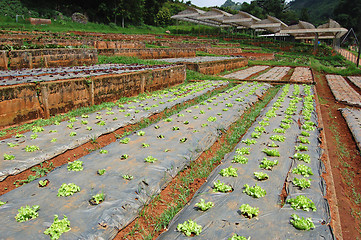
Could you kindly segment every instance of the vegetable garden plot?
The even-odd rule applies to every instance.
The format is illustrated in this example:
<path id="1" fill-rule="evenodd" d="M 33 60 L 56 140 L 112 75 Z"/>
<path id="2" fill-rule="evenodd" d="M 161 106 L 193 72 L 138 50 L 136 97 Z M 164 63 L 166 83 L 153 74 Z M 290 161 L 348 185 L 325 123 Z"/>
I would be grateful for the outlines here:
<path id="1" fill-rule="evenodd" d="M 270 67 L 268 66 L 254 66 L 243 70 L 231 73 L 223 76 L 224 78 L 228 78 L 235 79 L 244 80 L 252 75 L 265 70 Z"/>
<path id="2" fill-rule="evenodd" d="M 347 103 L 345 104 L 361 107 L 361 97 L 346 81 L 342 76 L 338 75 L 326 75 L 326 78 L 332 92 L 336 100 L 337 101 Z"/>
<path id="3" fill-rule="evenodd" d="M 361 89 L 361 76 L 349 76 L 348 79 L 359 88 Z"/>
<path id="4" fill-rule="evenodd" d="M 274 67 L 265 73 L 255 78 L 254 80 L 259 81 L 281 81 L 283 77 L 285 77 L 290 70 L 292 68 L 288 67 Z"/>
<path id="5" fill-rule="evenodd" d="M 18 71 L 14 70 L 10 71 L 0 71 L 0 85 L 12 85 L 24 83 L 34 82 L 49 81 L 53 81 L 65 79 L 80 78 L 87 78 L 99 76 L 103 75 L 118 74 L 139 71 L 152 70 L 165 68 L 171 65 L 153 65 L 153 66 L 137 64 L 128 65 L 118 64 L 102 64 L 98 65 L 75 67 L 51 68 L 41 68 L 29 70 L 24 70 Z"/>
<path id="6" fill-rule="evenodd" d="M 168 226 L 169 230 L 161 235 L 158 239 L 187 239 L 187 236 L 193 234 L 195 239 L 244 239 L 239 236 L 254 239 L 333 239 L 332 231 L 328 224 L 330 220 L 328 204 L 324 197 L 325 193 L 325 184 L 320 175 L 324 169 L 320 159 L 321 151 L 318 140 L 319 133 L 316 129 L 317 117 L 315 111 L 314 97 L 310 86 L 300 87 L 296 85 L 286 85 L 263 112 L 256 122 L 245 135 L 234 151 L 226 156 L 195 195 L 186 208 L 182 210 Z M 284 186 L 288 194 L 283 208 L 280 196 Z"/>
<path id="7" fill-rule="evenodd" d="M 290 82 L 293 83 L 303 83 L 308 84 L 313 83 L 313 78 L 312 73 L 310 69 L 311 68 L 303 67 L 296 67 L 290 79 Z"/>
<path id="8" fill-rule="evenodd" d="M 186 62 L 193 63 L 208 62 L 225 60 L 232 59 L 241 59 L 243 58 L 233 57 L 207 56 L 200 56 L 198 57 L 180 58 L 175 58 L 157 59 L 153 59 L 153 60 L 166 62 L 171 63 L 177 63 Z"/>
<path id="9" fill-rule="evenodd" d="M 53 125 L 42 127 L 33 127 L 32 132 L 28 132 L 23 134 L 19 134 L 14 137 L 0 141 L 0 151 L 4 157 L 0 161 L 0 181 L 10 175 L 14 175 L 35 165 L 50 159 L 66 151 L 77 147 L 104 134 L 112 132 L 129 124 L 133 124 L 147 117 L 183 102 L 189 100 L 193 99 L 221 86 L 228 84 L 227 82 L 217 81 L 205 81 L 176 87 L 153 94 L 146 97 L 140 97 L 132 102 L 125 104 L 118 104 L 118 106 L 87 115 L 83 115 L 77 118 L 73 118 L 67 121 L 60 122 Z"/>
<path id="10" fill-rule="evenodd" d="M 43 233 L 50 225 L 55 215 L 59 215 L 61 219 L 66 216 L 71 228 L 69 232 L 62 235 L 62 239 L 109 239 L 136 217 L 139 209 L 164 187 L 176 174 L 216 141 L 219 134 L 219 129 L 226 128 L 238 119 L 243 112 L 257 101 L 270 86 L 269 84 L 244 83 L 205 101 L 199 105 L 191 107 L 158 123 L 145 128 L 84 157 L 80 158 L 78 162 L 57 168 L 46 176 L 49 181 L 48 186 L 40 188 L 37 182 L 33 182 L 0 196 L 1 201 L 7 203 L 0 207 L 2 219 L 0 230 L 3 238 L 28 239 L 49 239 Z M 26 205 L 30 206 L 39 205 L 34 211 L 38 209 L 38 216 L 34 219 L 20 223 L 16 222 L 15 218 L 18 209 Z M 45 177 L 39 180 L 44 181 Z"/>
<path id="11" fill-rule="evenodd" d="M 361 150 L 361 110 L 348 108 L 342 108 L 340 110 L 347 123 L 348 126 L 358 146 L 359 150 Z"/>

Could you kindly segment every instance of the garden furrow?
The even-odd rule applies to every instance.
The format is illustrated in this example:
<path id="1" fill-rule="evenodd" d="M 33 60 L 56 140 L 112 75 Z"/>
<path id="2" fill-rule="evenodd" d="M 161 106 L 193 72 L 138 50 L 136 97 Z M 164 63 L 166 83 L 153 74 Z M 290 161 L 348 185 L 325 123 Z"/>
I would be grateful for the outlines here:
<path id="1" fill-rule="evenodd" d="M 217 88 L 228 84 L 227 82 L 215 81 L 205 81 L 172 88 L 144 97 L 142 96 L 132 102 L 118 105 L 114 107 L 105 109 L 101 111 L 81 116 L 77 118 L 72 118 L 67 121 L 59 122 L 53 125 L 42 127 L 33 127 L 32 131 L 22 134 L 18 134 L 14 137 L 0 141 L 0 152 L 4 155 L 0 162 L 0 179 L 1 181 L 10 175 L 14 175 L 33 166 L 43 162 L 63 153 L 68 150 L 76 148 L 93 139 L 94 140 L 100 136 L 114 131 L 122 127 L 139 122 L 143 119 L 165 110 L 183 102 L 193 99 Z"/>
<path id="2" fill-rule="evenodd" d="M 361 76 L 348 76 L 348 79 L 360 89 L 361 89 Z"/>
<path id="3" fill-rule="evenodd" d="M 348 126 L 352 134 L 359 149 L 360 151 L 361 149 L 361 110 L 357 109 L 345 108 L 340 108 L 342 109 L 338 109 L 341 111 L 342 115 L 345 119 Z"/>
<path id="4" fill-rule="evenodd" d="M 0 231 L 4 238 L 14 238 L 49 239 L 43 233 L 51 224 L 55 215 L 59 215 L 61 220 L 65 214 L 70 222 L 71 230 L 60 237 L 64 239 L 112 239 L 117 232 L 131 222 L 137 215 L 139 210 L 154 196 L 159 193 L 174 176 L 216 141 L 221 129 L 227 128 L 238 119 L 247 108 L 252 105 L 266 92 L 270 85 L 259 83 L 244 83 L 226 91 L 199 104 L 182 111 L 158 123 L 138 131 L 80 159 L 75 163 L 70 163 L 57 168 L 46 176 L 49 182 L 45 188 L 37 185 L 46 178 L 39 179 L 39 183 L 34 181 L 1 196 L 0 201 L 7 203 L 0 207 L 3 223 L 0 227 Z M 26 205 L 40 205 L 39 217 L 17 224 L 15 217 L 19 208 Z M 75 191 L 74 195 L 66 197 L 57 197 L 61 185 L 73 183 L 80 187 L 80 191 L 74 186 Z M 98 194 L 105 194 L 105 199 L 98 205 L 89 205 L 89 199 Z"/>
<path id="5" fill-rule="evenodd" d="M 319 133 L 316 129 L 317 117 L 314 109 L 315 105 L 312 92 L 309 86 L 302 87 L 302 92 L 297 85 L 291 85 L 288 92 L 287 86 L 271 101 L 269 105 L 245 135 L 234 151 L 224 158 L 221 165 L 217 167 L 189 203 L 175 218 L 168 227 L 168 231 L 162 234 L 158 239 L 187 239 L 187 234 L 192 235 L 194 239 L 243 239 L 239 236 L 254 239 L 333 239 L 332 231 L 328 224 L 330 220 L 328 204 L 324 198 L 325 192 L 325 184 L 320 175 L 324 171 L 320 159 L 320 149 L 318 139 Z M 287 200 L 298 196 L 306 196 L 314 202 L 317 211 L 311 211 L 293 210 Z M 314 226 L 309 230 L 300 231 L 290 224 L 293 214 L 306 218 L 312 219 Z M 298 187 L 294 186 L 295 178 L 311 178 L 311 186 L 301 191 Z M 307 170 L 312 170 L 313 175 L 303 176 L 293 173 L 299 164 L 305 165 Z M 298 160 L 296 154 L 309 154 L 311 160 L 310 163 Z M 252 195 L 251 187 L 257 186 L 261 188 L 253 192 L 254 196 L 249 196 L 246 192 L 247 188 Z M 231 190 L 219 187 L 220 182 L 230 186 Z M 256 178 L 255 172 L 267 173 L 268 177 L 258 174 Z M 266 162 L 264 158 L 278 164 L 272 166 L 271 162 Z M 187 228 L 189 222 L 194 226 Z M 272 150 L 266 154 L 265 149 Z M 265 180 L 257 180 L 263 176 Z M 282 207 L 284 199 L 286 204 Z M 302 105 L 302 100 L 307 103 Z M 300 143 L 301 139 L 305 143 Z"/>

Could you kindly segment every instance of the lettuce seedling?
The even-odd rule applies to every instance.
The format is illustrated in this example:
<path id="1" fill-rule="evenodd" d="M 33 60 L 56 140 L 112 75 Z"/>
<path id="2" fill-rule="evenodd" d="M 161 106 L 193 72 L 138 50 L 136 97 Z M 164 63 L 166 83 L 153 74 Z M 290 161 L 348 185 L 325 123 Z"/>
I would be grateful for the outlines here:
<path id="1" fill-rule="evenodd" d="M 317 209 L 315 205 L 312 200 L 305 196 L 301 195 L 300 195 L 295 198 L 291 198 L 287 200 L 287 203 L 291 204 L 291 207 L 295 210 L 300 209 L 306 211 L 311 211 L 309 210 L 316 211 Z"/>
<path id="2" fill-rule="evenodd" d="M 44 128 L 39 126 L 33 126 L 32 128 L 32 132 L 35 133 L 41 132 L 44 131 Z"/>
<path id="3" fill-rule="evenodd" d="M 252 218 L 256 216 L 258 216 L 259 212 L 259 208 L 253 207 L 252 207 L 248 204 L 242 204 L 240 208 L 239 208 L 242 214 L 243 215 L 251 219 Z"/>
<path id="4" fill-rule="evenodd" d="M 25 151 L 28 152 L 33 152 L 41 149 L 37 146 L 35 145 L 28 145 L 25 147 Z"/>
<path id="5" fill-rule="evenodd" d="M 93 196 L 92 197 L 91 202 L 95 203 L 97 205 L 104 201 L 105 200 L 105 196 L 103 192 L 98 194 L 97 194 Z"/>
<path id="6" fill-rule="evenodd" d="M 243 140 L 240 142 L 244 143 L 249 146 L 253 144 L 256 144 L 258 142 L 256 140 L 252 139 L 247 139 Z"/>
<path id="7" fill-rule="evenodd" d="M 137 132 L 137 135 L 140 136 L 144 136 L 145 134 L 145 132 L 144 131 L 141 131 Z"/>
<path id="8" fill-rule="evenodd" d="M 230 238 L 227 239 L 230 240 L 251 240 L 250 236 L 249 238 L 248 238 L 241 236 L 237 235 L 239 234 L 235 234 Z"/>
<path id="9" fill-rule="evenodd" d="M 235 155 L 233 158 L 232 163 L 236 163 L 247 164 L 248 162 L 248 158 L 242 155 Z"/>
<path id="10" fill-rule="evenodd" d="M 129 156 L 128 154 L 123 154 L 123 156 L 122 154 L 120 158 L 123 160 L 127 159 Z"/>
<path id="11" fill-rule="evenodd" d="M 11 142 L 7 143 L 8 146 L 12 148 L 17 146 L 20 144 L 16 143 L 9 143 Z"/>
<path id="12" fill-rule="evenodd" d="M 284 142 L 286 138 L 286 137 L 282 135 L 272 135 L 271 137 L 270 135 L 270 139 L 273 141 L 275 141 Z"/>
<path id="13" fill-rule="evenodd" d="M 106 150 L 102 149 L 98 152 L 101 154 L 108 154 L 108 151 Z"/>
<path id="14" fill-rule="evenodd" d="M 52 224 L 49 228 L 44 231 L 44 234 L 49 235 L 50 235 L 51 239 L 52 240 L 54 240 L 59 239 L 62 234 L 71 230 L 70 226 L 70 222 L 64 214 L 64 218 L 61 220 L 58 219 L 58 215 L 54 215 L 54 220 Z"/>
<path id="15" fill-rule="evenodd" d="M 232 187 L 221 182 L 220 181 L 219 179 L 217 182 L 214 182 L 214 191 L 217 192 L 222 192 L 224 193 L 232 191 Z"/>
<path id="16" fill-rule="evenodd" d="M 0 207 L 5 204 L 8 202 L 2 202 L 0 199 Z"/>
<path id="17" fill-rule="evenodd" d="M 145 162 L 153 163 L 158 160 L 158 159 L 151 156 L 146 157 L 145 160 L 144 158 Z"/>
<path id="18" fill-rule="evenodd" d="M 258 138 L 263 134 L 260 132 L 252 132 L 251 135 L 252 138 Z"/>
<path id="19" fill-rule="evenodd" d="M 220 175 L 224 177 L 238 177 L 237 170 L 238 170 L 237 168 L 233 168 L 231 165 L 230 167 L 223 169 L 219 172 Z"/>
<path id="20" fill-rule="evenodd" d="M 216 117 L 212 117 L 212 116 L 208 118 L 207 121 L 209 122 L 213 122 L 217 121 L 217 118 Z"/>
<path id="21" fill-rule="evenodd" d="M 16 221 L 19 222 L 24 222 L 33 219 L 37 218 L 39 214 L 37 212 L 40 208 L 40 206 L 38 205 L 34 205 L 31 207 L 28 205 L 24 206 L 26 207 L 20 207 L 22 208 L 18 209 L 18 213 L 15 217 Z"/>
<path id="22" fill-rule="evenodd" d="M 267 173 L 259 172 L 254 172 L 254 176 L 259 180 L 267 180 L 269 177 Z"/>
<path id="23" fill-rule="evenodd" d="M 237 148 L 235 152 L 240 155 L 249 155 L 250 153 L 250 148 L 246 147 L 241 147 L 243 148 Z"/>
<path id="24" fill-rule="evenodd" d="M 300 144 L 299 146 L 295 146 L 296 151 L 307 151 L 308 149 L 308 147 L 304 145 Z"/>
<path id="25" fill-rule="evenodd" d="M 143 143 L 142 142 L 142 147 L 145 148 L 149 147 L 150 145 L 151 144 Z"/>
<path id="26" fill-rule="evenodd" d="M 268 149 L 266 148 L 261 151 L 267 154 L 267 156 L 280 157 L 280 154 L 278 150 L 276 149 Z"/>
<path id="27" fill-rule="evenodd" d="M 130 140 L 130 138 L 125 138 L 121 140 L 120 139 L 120 143 L 124 144 L 128 144 Z"/>
<path id="28" fill-rule="evenodd" d="M 291 217 L 294 218 L 290 220 L 290 221 L 295 228 L 301 230 L 307 230 L 307 231 L 311 229 L 315 228 L 315 227 L 314 223 L 313 223 L 311 218 L 306 218 L 305 220 L 302 216 L 301 218 L 297 215 L 296 214 L 292 214 Z"/>
<path id="29" fill-rule="evenodd" d="M 285 129 L 281 128 L 275 128 L 273 131 L 273 132 L 278 133 L 285 133 Z"/>
<path id="30" fill-rule="evenodd" d="M 80 187 L 72 183 L 66 184 L 67 183 L 63 183 L 59 189 L 57 195 L 58 197 L 65 196 L 65 197 L 73 195 L 75 193 L 80 191 Z"/>
<path id="31" fill-rule="evenodd" d="M 105 174 L 106 170 L 107 169 L 99 169 L 97 172 L 98 175 L 102 175 Z"/>
<path id="32" fill-rule="evenodd" d="M 68 163 L 67 170 L 70 171 L 82 171 L 83 169 L 83 161 L 78 160 L 74 160 L 76 161 L 70 162 Z"/>
<path id="33" fill-rule="evenodd" d="M 190 237 L 192 233 L 196 235 L 199 235 L 202 231 L 202 226 L 199 225 L 195 222 L 190 219 L 189 218 L 188 222 L 186 221 L 182 224 L 178 224 L 177 229 L 178 231 L 183 232 L 186 236 Z"/>
<path id="34" fill-rule="evenodd" d="M 305 131 L 302 131 L 301 134 L 302 136 L 309 137 L 310 135 L 311 134 Z"/>
<path id="35" fill-rule="evenodd" d="M 302 175 L 305 177 L 310 177 L 308 176 L 313 175 L 312 169 L 308 166 L 301 164 L 300 163 L 297 167 L 292 170 L 292 173 Z"/>
<path id="36" fill-rule="evenodd" d="M 264 197 L 266 195 L 266 191 L 256 184 L 254 185 L 256 186 L 251 187 L 247 184 L 244 185 L 245 190 L 243 192 L 250 196 L 255 197 L 253 198 L 257 198 Z"/>
<path id="37" fill-rule="evenodd" d="M 15 156 L 13 155 L 11 155 L 4 153 L 3 157 L 5 161 L 6 160 L 14 160 L 15 158 Z"/>
<path id="38" fill-rule="evenodd" d="M 200 210 L 205 211 L 213 207 L 214 205 L 214 203 L 212 202 L 208 202 L 206 203 L 204 199 L 200 199 L 200 202 L 195 204 L 195 207 L 199 208 Z"/>
<path id="39" fill-rule="evenodd" d="M 134 177 L 133 176 L 128 174 L 124 174 L 122 177 L 123 179 L 128 180 L 132 180 Z"/>
<path id="40" fill-rule="evenodd" d="M 305 138 L 306 137 L 299 136 L 299 141 L 304 144 L 310 144 L 310 143 L 309 139 Z"/>
<path id="41" fill-rule="evenodd" d="M 44 180 L 40 180 L 38 183 L 40 187 L 45 187 L 49 181 L 46 179 Z"/>
<path id="42" fill-rule="evenodd" d="M 293 182 L 294 185 L 297 186 L 302 189 L 309 188 L 311 185 L 311 181 L 309 179 L 305 178 L 301 178 L 299 179 L 295 177 L 292 182 Z"/>
<path id="43" fill-rule="evenodd" d="M 307 163 L 310 163 L 311 161 L 311 159 L 309 155 L 305 153 L 295 153 L 293 157 L 298 160 L 303 161 Z"/>
<path id="44" fill-rule="evenodd" d="M 263 158 L 263 160 L 262 160 L 260 165 L 258 166 L 261 168 L 268 170 L 272 170 L 272 168 L 278 164 L 278 160 L 268 160 L 267 158 Z"/>

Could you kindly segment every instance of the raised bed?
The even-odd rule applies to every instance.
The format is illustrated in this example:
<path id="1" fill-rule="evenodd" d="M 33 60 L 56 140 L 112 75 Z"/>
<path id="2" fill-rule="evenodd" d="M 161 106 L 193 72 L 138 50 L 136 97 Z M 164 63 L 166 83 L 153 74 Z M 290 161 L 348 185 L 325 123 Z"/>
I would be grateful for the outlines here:
<path id="1" fill-rule="evenodd" d="M 310 84 L 314 82 L 313 80 L 313 76 L 310 68 L 306 67 L 296 67 L 293 72 L 291 77 L 290 80 L 291 83 Z"/>
<path id="2" fill-rule="evenodd" d="M 245 57 L 251 60 L 259 60 L 263 61 L 270 60 L 274 60 L 275 56 L 274 57 L 274 53 L 266 53 L 248 52 L 243 52 L 240 54 L 235 55 L 238 56 Z"/>
<path id="3" fill-rule="evenodd" d="M 19 50 L 14 50 L 7 52 L 8 64 L 6 67 L 13 69 L 28 68 L 63 66 L 83 65 L 84 64 L 88 65 L 97 63 L 98 59 L 98 54 L 96 49 L 83 49 L 85 48 L 71 49 L 60 48 L 58 49 L 41 49 Z"/>
<path id="4" fill-rule="evenodd" d="M 226 82 L 207 82 L 193 83 L 180 88 L 176 87 L 158 95 L 143 97 L 136 102 L 127 104 L 121 104 L 117 107 L 82 116 L 83 117 L 75 118 L 63 122 L 41 128 L 35 128 L 31 131 L 19 136 L 0 141 L 0 151 L 4 154 L 15 156 L 13 160 L 9 161 L 4 158 L 0 160 L 1 164 L 0 173 L 0 181 L 10 175 L 14 175 L 35 165 L 50 159 L 70 149 L 73 149 L 91 140 L 105 134 L 116 130 L 127 125 L 136 123 L 142 119 L 164 110 L 182 102 L 195 98 L 220 86 L 227 84 Z M 35 146 L 40 149 L 33 152 L 26 152 L 26 146 Z"/>
<path id="5" fill-rule="evenodd" d="M 237 69 L 245 66 L 248 64 L 248 60 L 244 58 L 232 57 L 213 57 L 203 56 L 205 57 L 183 58 L 169 58 L 161 60 L 170 63 L 175 63 L 182 64 L 186 65 L 187 69 L 200 72 L 204 74 L 211 75 L 217 74 L 226 71 Z"/>
<path id="6" fill-rule="evenodd" d="M 248 67 L 250 68 L 245 69 L 235 72 L 225 75 L 222 76 L 225 78 L 233 79 L 244 80 L 252 76 L 253 75 L 265 70 L 270 67 L 268 66 L 254 66 L 252 67 Z"/>
<path id="7" fill-rule="evenodd" d="M 97 104 L 107 101 L 117 100 L 121 96 L 129 97 L 148 91 L 152 91 L 161 89 L 183 83 L 186 78 L 185 66 L 181 66 L 155 67 L 149 67 L 149 70 L 116 74 L 112 71 L 104 70 L 105 75 L 86 77 L 81 75 L 85 73 L 86 76 L 93 75 L 86 71 L 80 75 L 80 79 L 76 77 L 72 78 L 54 81 L 47 81 L 0 87 L 0 126 L 7 126 L 23 122 L 40 118 L 45 118 L 58 113 L 63 113 L 79 107 Z M 54 79 L 52 75 L 41 77 L 41 79 L 49 77 Z M 59 73 L 58 76 L 65 75 L 67 73 Z M 141 65 L 134 68 L 141 70 Z M 76 72 L 69 75 L 77 76 Z"/>
<path id="8" fill-rule="evenodd" d="M 353 106 L 361 107 L 361 97 L 346 81 L 342 76 L 338 75 L 326 75 L 326 78 L 329 86 L 336 100 L 336 101 L 345 103 L 346 104 Z"/>
<path id="9" fill-rule="evenodd" d="M 288 73 L 291 69 L 290 67 L 274 67 L 270 69 L 270 70 L 255 78 L 253 80 L 257 81 L 274 82 L 289 82 L 284 80 L 283 79 Z"/>
<path id="10" fill-rule="evenodd" d="M 361 76 L 349 76 L 348 79 L 355 85 L 360 89 L 361 89 Z"/>
<path id="11" fill-rule="evenodd" d="M 165 58 L 186 57 L 195 57 L 196 55 L 196 49 L 186 49 L 166 48 L 146 48 L 142 49 L 100 49 L 98 50 L 99 54 L 109 56 L 124 56 L 137 57 L 143 59 L 156 59 Z"/>
<path id="12" fill-rule="evenodd" d="M 270 86 L 266 84 L 250 83 L 244 83 L 199 105 L 180 112 L 163 121 L 132 134 L 98 151 L 79 159 L 82 163 L 83 171 L 70 171 L 66 168 L 73 169 L 70 165 L 57 168 L 46 176 L 50 183 L 41 189 L 35 181 L 1 196 L 0 200 L 7 203 L 0 207 L 3 217 L 0 229 L 4 238 L 20 238 L 48 239 L 49 237 L 43 233 L 53 220 L 54 215 L 59 215 L 61 220 L 65 214 L 70 222 L 71 229 L 62 235 L 61 239 L 72 239 L 77 238 L 93 239 L 97 238 L 110 239 L 137 216 L 139 210 L 172 179 L 175 175 L 215 142 L 220 133 L 218 129 L 227 128 L 238 119 L 245 109 L 256 102 Z M 17 223 L 14 217 L 20 207 L 27 205 L 40 205 L 39 216 L 33 220 Z M 68 197 L 58 197 L 57 192 L 63 183 L 74 183 L 80 187 L 80 192 Z M 102 192 L 106 198 L 98 205 L 92 205 L 88 202 L 93 196 Z M 102 175 L 97 174 L 99 169 L 105 169 L 106 172 Z"/>
<path id="13" fill-rule="evenodd" d="M 319 144 L 319 133 L 316 128 L 317 124 L 313 91 L 310 86 L 302 87 L 287 85 L 263 112 L 256 123 L 251 127 L 233 152 L 226 156 L 221 165 L 215 169 L 206 182 L 195 194 L 193 198 L 168 226 L 168 230 L 157 239 L 189 239 L 181 230 L 180 224 L 192 220 L 201 227 L 201 231 L 193 232 L 192 239 L 220 239 L 240 239 L 240 235 L 248 239 L 334 239 L 333 232 L 329 225 L 331 219 L 327 200 L 323 198 L 326 194 L 325 183 L 321 176 L 323 169 L 323 165 L 320 159 L 321 151 Z M 292 222 L 294 214 L 309 219 L 314 225 L 308 230 L 300 230 L 293 226 Z M 306 209 L 293 209 L 289 201 L 298 197 L 307 197 L 315 204 Z M 303 178 L 311 180 L 311 185 L 303 190 L 295 185 L 295 178 L 299 179 Z M 199 206 L 194 206 L 202 200 L 213 203 L 213 207 L 201 210 Z M 266 192 L 258 191 L 256 195 L 247 194 L 246 188 L 256 186 L 256 185 Z M 309 175 L 296 174 L 296 170 L 300 165 L 304 165 Z M 222 191 L 215 189 L 218 182 L 228 185 L 231 189 Z M 254 172 L 260 172 L 268 174 L 264 180 L 258 180 Z M 309 161 L 302 161 L 296 158 L 301 154 L 306 154 L 310 157 Z M 255 211 L 247 213 L 247 207 L 240 208 L 244 204 L 249 204 Z M 264 163 L 264 158 L 278 164 L 274 166 Z M 275 151 L 281 155 L 266 153 L 264 149 Z M 308 207 L 304 202 L 300 207 Z M 233 173 L 237 174 L 232 176 L 227 175 Z M 300 146 L 304 146 L 302 152 Z M 232 173 L 229 168 L 233 168 Z M 312 171 L 313 175 L 308 171 Z"/>
<path id="14" fill-rule="evenodd" d="M 361 110 L 357 109 L 345 108 L 341 108 L 340 110 L 342 114 L 343 118 L 344 117 L 351 132 L 360 151 L 361 151 Z"/>

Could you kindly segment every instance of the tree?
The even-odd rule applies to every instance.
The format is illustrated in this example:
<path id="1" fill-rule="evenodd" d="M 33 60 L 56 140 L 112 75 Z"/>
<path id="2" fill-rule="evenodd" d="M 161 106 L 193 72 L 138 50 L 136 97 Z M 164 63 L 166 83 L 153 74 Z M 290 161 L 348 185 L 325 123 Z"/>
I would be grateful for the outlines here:
<path id="1" fill-rule="evenodd" d="M 338 23 L 339 23 L 344 27 L 349 29 L 352 28 L 358 32 L 358 35 L 361 41 L 361 1 L 349 0 L 340 0 L 338 5 L 337 6 L 334 11 L 335 19 Z"/>
<path id="2" fill-rule="evenodd" d="M 302 8 L 300 15 L 300 20 L 308 22 L 310 21 L 310 18 L 309 13 L 307 8 Z"/>

